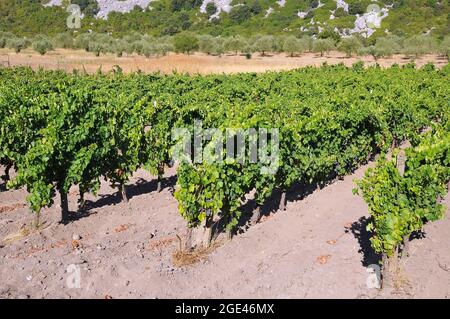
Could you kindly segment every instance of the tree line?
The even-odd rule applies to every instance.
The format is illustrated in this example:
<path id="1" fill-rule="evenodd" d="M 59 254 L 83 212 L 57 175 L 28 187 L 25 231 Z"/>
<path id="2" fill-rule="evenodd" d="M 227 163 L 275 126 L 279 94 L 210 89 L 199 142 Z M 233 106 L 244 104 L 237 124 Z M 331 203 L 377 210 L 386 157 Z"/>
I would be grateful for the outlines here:
<path id="1" fill-rule="evenodd" d="M 333 50 L 345 53 L 347 57 L 356 56 L 372 56 L 376 59 L 391 57 L 395 54 L 403 54 L 414 59 L 428 53 L 439 54 L 449 59 L 450 55 L 450 35 L 440 41 L 430 36 L 421 35 L 404 38 L 393 35 L 378 38 L 373 42 L 357 36 L 344 37 L 336 40 L 329 38 L 324 39 L 305 36 L 299 38 L 292 35 L 283 36 L 263 35 L 258 35 L 247 38 L 241 36 L 219 37 L 208 35 L 199 35 L 189 32 L 185 32 L 172 36 L 168 36 L 159 38 L 134 32 L 121 38 L 115 38 L 107 34 L 99 33 L 85 33 L 75 36 L 68 33 L 61 33 L 51 37 L 40 35 L 29 38 L 16 36 L 8 32 L 0 32 L 0 48 L 8 48 L 18 53 L 29 47 L 42 55 L 57 48 L 85 50 L 99 56 L 103 54 L 114 54 L 119 57 L 125 54 L 136 54 L 148 57 L 162 55 L 173 52 L 190 54 L 196 52 L 219 56 L 224 54 L 245 55 L 250 59 L 255 52 L 263 56 L 275 53 L 285 53 L 289 57 L 298 56 L 307 52 L 313 52 L 323 55 Z"/>

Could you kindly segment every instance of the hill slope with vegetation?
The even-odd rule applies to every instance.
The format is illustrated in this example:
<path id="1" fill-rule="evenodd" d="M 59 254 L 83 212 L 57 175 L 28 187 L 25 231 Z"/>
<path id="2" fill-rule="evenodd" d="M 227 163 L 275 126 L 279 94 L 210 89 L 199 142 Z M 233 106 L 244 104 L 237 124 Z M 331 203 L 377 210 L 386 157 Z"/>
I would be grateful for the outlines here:
<path id="1" fill-rule="evenodd" d="M 381 1 L 305 0 L 296 1 L 290 0 L 131 0 L 124 1 L 112 0 L 72 0 L 71 3 L 80 5 L 83 16 L 80 33 L 90 30 L 97 32 L 108 32 L 115 36 L 120 36 L 135 31 L 156 36 L 174 35 L 187 30 L 197 33 L 218 36 L 266 34 L 290 34 L 300 37 L 304 35 L 316 35 L 320 37 L 334 37 L 358 28 L 358 19 L 368 11 L 369 5 L 374 4 L 387 13 L 383 18 L 379 27 L 374 29 L 373 39 L 388 33 L 400 36 L 410 36 L 428 32 L 440 38 L 449 33 L 450 2 L 433 0 L 385 0 Z M 0 30 L 23 36 L 30 36 L 44 32 L 48 35 L 69 31 L 66 24 L 68 0 L 6 0 L 0 2 Z"/>

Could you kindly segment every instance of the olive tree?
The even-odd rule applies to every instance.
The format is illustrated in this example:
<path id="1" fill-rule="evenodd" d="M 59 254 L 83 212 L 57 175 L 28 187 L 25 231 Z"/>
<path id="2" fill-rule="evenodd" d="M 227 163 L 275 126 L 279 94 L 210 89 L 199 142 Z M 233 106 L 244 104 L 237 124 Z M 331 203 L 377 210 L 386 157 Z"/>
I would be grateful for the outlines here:
<path id="1" fill-rule="evenodd" d="M 28 46 L 28 43 L 25 39 L 21 38 L 12 38 L 7 41 L 7 47 L 14 50 L 17 53 L 19 53 Z"/>
<path id="2" fill-rule="evenodd" d="M 40 54 L 43 55 L 47 52 L 53 50 L 53 46 L 49 39 L 43 36 L 38 36 L 33 40 L 32 45 L 33 50 L 34 50 Z"/>
<path id="3" fill-rule="evenodd" d="M 164 41 L 161 41 L 155 45 L 155 49 L 156 53 L 163 56 L 167 55 L 168 52 L 174 51 L 174 47 L 173 46 L 170 42 L 166 41 L 162 40 Z"/>
<path id="4" fill-rule="evenodd" d="M 358 55 L 363 56 L 372 56 L 376 62 L 379 58 L 382 57 L 382 53 L 378 50 L 377 49 L 375 45 L 371 45 L 366 47 L 361 47 L 358 51 Z"/>
<path id="5" fill-rule="evenodd" d="M 6 32 L 0 31 L 0 48 L 4 48 L 6 47 L 9 40 L 9 39 L 14 38 L 14 35 L 12 33 L 8 32 Z"/>
<path id="6" fill-rule="evenodd" d="M 446 57 L 449 62 L 450 62 L 450 36 L 446 36 L 441 43 L 439 47 L 439 53 Z"/>
<path id="7" fill-rule="evenodd" d="M 284 52 L 284 45 L 286 41 L 290 36 L 280 35 L 282 36 L 274 36 L 273 48 L 273 52 L 278 52 L 276 53 Z"/>
<path id="8" fill-rule="evenodd" d="M 86 34 L 81 34 L 74 39 L 74 47 L 78 49 L 84 49 L 84 50 L 89 52 L 89 43 L 91 40 L 91 38 L 89 34 L 85 33 Z"/>
<path id="9" fill-rule="evenodd" d="M 256 39 L 256 40 L 253 45 L 254 49 L 256 52 L 260 52 L 263 57 L 267 54 L 265 53 L 271 52 L 273 51 L 274 41 L 274 37 L 269 35 L 267 36 L 262 36 Z"/>
<path id="10" fill-rule="evenodd" d="M 148 58 L 152 55 L 156 53 L 156 49 L 153 43 L 152 43 L 142 40 L 141 54 Z"/>
<path id="11" fill-rule="evenodd" d="M 5 47 L 7 43 L 7 38 L 3 37 L 0 36 L 0 48 L 5 48 Z"/>
<path id="12" fill-rule="evenodd" d="M 200 52 L 208 54 L 212 54 L 213 50 L 214 42 L 214 37 L 213 37 L 210 35 L 199 35 L 198 38 L 198 47 Z"/>
<path id="13" fill-rule="evenodd" d="M 305 52 L 309 52 L 313 51 L 313 45 L 314 41 L 313 38 L 307 35 L 304 35 L 304 36 L 300 38 L 300 40 L 305 48 Z"/>
<path id="14" fill-rule="evenodd" d="M 197 38 L 194 33 L 188 32 L 184 32 L 176 35 L 173 40 L 174 48 L 177 53 L 185 53 L 189 54 L 199 48 L 199 42 Z"/>
<path id="15" fill-rule="evenodd" d="M 112 47 L 112 50 L 114 54 L 116 54 L 117 57 L 122 57 L 124 52 L 126 51 L 129 45 L 126 41 L 122 39 L 119 39 L 115 41 Z"/>
<path id="16" fill-rule="evenodd" d="M 376 50 L 379 57 L 391 57 L 395 54 L 400 52 L 401 51 L 400 40 L 397 36 L 392 36 L 388 37 L 378 38 L 376 41 L 374 50 Z"/>
<path id="17" fill-rule="evenodd" d="M 67 49 L 74 48 L 74 39 L 70 33 L 60 33 L 56 35 L 52 38 L 54 46 L 55 47 Z"/>
<path id="18" fill-rule="evenodd" d="M 156 52 L 155 48 L 153 44 L 143 39 L 138 41 L 137 41 L 132 44 L 133 48 L 133 51 L 137 53 L 139 55 L 143 55 L 147 57 L 149 57 L 154 53 Z"/>
<path id="19" fill-rule="evenodd" d="M 303 52 L 304 48 L 302 45 L 302 43 L 299 39 L 294 36 L 289 36 L 285 38 L 285 39 L 283 47 L 283 51 L 287 53 L 292 57 L 297 53 L 299 53 Z"/>
<path id="20" fill-rule="evenodd" d="M 98 57 L 99 55 L 103 53 L 104 54 L 110 51 L 110 48 L 108 44 L 100 42 L 94 41 L 89 41 L 88 50 L 93 53 Z"/>
<path id="21" fill-rule="evenodd" d="M 220 56 L 225 53 L 224 44 L 224 43 L 223 39 L 219 38 L 215 38 L 213 41 L 213 43 L 212 54 Z"/>
<path id="22" fill-rule="evenodd" d="M 236 56 L 239 52 L 244 52 L 244 49 L 248 44 L 246 40 L 240 36 L 236 36 L 234 37 L 230 37 L 224 40 L 224 47 L 225 51 L 230 52 L 234 52 Z"/>
<path id="23" fill-rule="evenodd" d="M 313 43 L 313 51 L 321 54 L 320 55 L 322 58 L 324 54 L 326 51 L 327 53 L 332 50 L 335 46 L 334 47 L 334 42 L 330 39 L 315 39 Z"/>
<path id="24" fill-rule="evenodd" d="M 345 53 L 347 57 L 351 57 L 352 55 L 357 53 L 359 49 L 362 45 L 361 41 L 357 38 L 352 36 L 350 37 L 346 37 L 341 39 L 340 43 L 338 45 L 338 50 Z"/>
<path id="25" fill-rule="evenodd" d="M 198 37 L 199 41 L 199 49 L 200 51 L 209 55 L 213 54 L 214 55 L 220 55 L 224 53 L 224 43 L 222 39 L 220 38 L 213 37 L 209 35 L 203 35 Z"/>
<path id="26" fill-rule="evenodd" d="M 437 47 L 437 43 L 435 39 L 428 35 L 416 35 L 405 40 L 403 52 L 410 57 L 417 58 L 423 54 L 436 52 Z"/>

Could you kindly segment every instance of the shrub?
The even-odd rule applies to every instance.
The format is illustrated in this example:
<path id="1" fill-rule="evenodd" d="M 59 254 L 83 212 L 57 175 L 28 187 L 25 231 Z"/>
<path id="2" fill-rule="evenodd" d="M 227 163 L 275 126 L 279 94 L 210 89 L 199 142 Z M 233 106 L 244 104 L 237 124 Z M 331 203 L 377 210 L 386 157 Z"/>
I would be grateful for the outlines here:
<path id="1" fill-rule="evenodd" d="M 349 14 L 341 7 L 340 7 L 336 9 L 334 15 L 334 16 L 340 18 L 338 17 L 343 17 Z"/>
<path id="2" fill-rule="evenodd" d="M 315 12 L 311 10 L 309 11 L 308 12 L 305 17 L 305 19 L 310 19 L 314 18 L 315 14 Z"/>
<path id="3" fill-rule="evenodd" d="M 318 0 L 313 0 L 312 2 L 311 0 L 310 8 L 315 9 L 316 7 L 317 9 L 320 3 L 320 1 Z"/>
<path id="4" fill-rule="evenodd" d="M 214 2 L 209 2 L 206 6 L 206 12 L 209 17 L 213 15 L 217 12 L 217 7 Z"/>
<path id="5" fill-rule="evenodd" d="M 172 11 L 178 11 L 185 10 L 189 10 L 200 6 L 202 2 L 202 0 L 171 0 L 170 3 L 170 7 Z"/>
<path id="6" fill-rule="evenodd" d="M 92 17 L 96 15 L 98 13 L 99 9 L 97 1 L 93 0 L 71 0 L 71 2 L 70 3 L 79 5 L 80 6 L 81 12 L 87 16 Z"/>
<path id="7" fill-rule="evenodd" d="M 245 5 L 235 6 L 230 10 L 229 17 L 234 23 L 239 24 L 250 18 L 252 14 L 251 9 L 250 7 L 244 4 Z"/>
<path id="8" fill-rule="evenodd" d="M 250 11 L 253 15 L 257 15 L 261 13 L 263 10 L 262 6 L 261 5 L 259 0 L 254 0 L 252 4 L 250 6 Z"/>
<path id="9" fill-rule="evenodd" d="M 364 10 L 362 4 L 358 2 L 354 3 L 349 4 L 349 8 L 348 13 L 352 15 L 361 14 L 365 13 L 364 12 Z"/>

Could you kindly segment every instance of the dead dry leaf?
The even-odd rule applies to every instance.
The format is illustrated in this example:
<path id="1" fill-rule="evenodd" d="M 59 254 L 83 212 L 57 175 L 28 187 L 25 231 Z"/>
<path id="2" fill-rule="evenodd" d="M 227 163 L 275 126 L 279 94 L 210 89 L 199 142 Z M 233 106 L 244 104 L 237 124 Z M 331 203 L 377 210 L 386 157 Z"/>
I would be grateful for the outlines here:
<path id="1" fill-rule="evenodd" d="M 26 207 L 26 204 L 20 203 L 15 203 L 15 204 L 3 206 L 0 207 L 0 213 L 10 212 L 20 208 Z"/>
<path id="2" fill-rule="evenodd" d="M 322 255 L 318 257 L 317 256 L 316 262 L 317 262 L 322 265 L 327 264 L 325 263 L 329 263 L 328 262 L 331 257 L 331 255 Z"/>
<path id="3" fill-rule="evenodd" d="M 123 225 L 121 225 L 114 229 L 116 230 L 113 230 L 117 233 L 119 233 L 125 231 L 129 229 L 129 225 L 121 224 Z"/>
<path id="4" fill-rule="evenodd" d="M 81 247 L 81 243 L 80 242 L 76 240 L 72 240 L 71 243 L 73 249 L 76 249 Z"/>
<path id="5" fill-rule="evenodd" d="M 353 223 L 354 222 L 348 222 L 344 224 L 344 228 L 346 228 L 350 229 L 352 227 Z"/>

